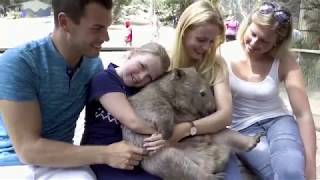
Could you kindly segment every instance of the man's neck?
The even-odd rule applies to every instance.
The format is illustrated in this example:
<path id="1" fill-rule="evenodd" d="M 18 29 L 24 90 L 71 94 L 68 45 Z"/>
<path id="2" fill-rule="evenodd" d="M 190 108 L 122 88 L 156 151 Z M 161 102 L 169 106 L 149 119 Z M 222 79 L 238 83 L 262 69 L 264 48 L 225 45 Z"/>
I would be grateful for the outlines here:
<path id="1" fill-rule="evenodd" d="M 62 32 L 56 29 L 55 29 L 51 36 L 53 43 L 58 52 L 63 56 L 66 62 L 67 65 L 72 68 L 78 66 L 81 59 L 82 55 L 77 53 L 79 51 L 73 50 L 70 44 L 67 40 L 67 39 L 66 35 Z"/>

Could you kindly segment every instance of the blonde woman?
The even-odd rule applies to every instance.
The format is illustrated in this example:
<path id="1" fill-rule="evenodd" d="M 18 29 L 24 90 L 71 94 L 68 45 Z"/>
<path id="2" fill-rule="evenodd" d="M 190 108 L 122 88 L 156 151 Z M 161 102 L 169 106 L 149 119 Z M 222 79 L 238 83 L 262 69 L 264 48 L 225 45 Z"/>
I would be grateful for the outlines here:
<path id="1" fill-rule="evenodd" d="M 197 1 L 189 6 L 182 14 L 177 25 L 176 32 L 176 38 L 173 50 L 171 68 L 188 67 L 195 67 L 197 71 L 201 73 L 204 78 L 213 86 L 217 105 L 217 111 L 203 118 L 194 120 L 193 123 L 181 123 L 176 126 L 172 140 L 177 141 L 187 136 L 201 134 L 213 133 L 226 128 L 231 122 L 231 111 L 232 107 L 231 102 L 231 94 L 228 83 L 228 79 L 226 71 L 227 69 L 222 58 L 216 55 L 216 50 L 224 41 L 225 34 L 224 29 L 224 23 L 221 15 L 218 9 L 212 5 L 209 1 Z"/>
<path id="2" fill-rule="evenodd" d="M 233 97 L 233 118 L 231 128 L 248 135 L 259 133 L 264 134 L 259 144 L 250 152 L 237 154 L 253 171 L 261 179 L 278 179 L 282 180 L 291 179 L 299 180 L 304 179 L 316 179 L 316 143 L 315 128 L 301 71 L 295 55 L 289 52 L 288 46 L 291 40 L 292 28 L 292 21 L 290 12 L 286 10 L 278 4 L 268 2 L 264 2 L 240 27 L 238 37 L 239 41 L 231 44 L 227 52 L 222 53 L 227 62 L 229 70 L 229 79 L 231 90 Z M 279 87 L 282 82 L 288 95 L 293 114 L 288 110 L 279 96 Z M 227 176 L 226 179 L 239 179 L 238 169 L 228 168 L 226 172 Z M 231 165 L 227 167 L 237 167 Z"/>

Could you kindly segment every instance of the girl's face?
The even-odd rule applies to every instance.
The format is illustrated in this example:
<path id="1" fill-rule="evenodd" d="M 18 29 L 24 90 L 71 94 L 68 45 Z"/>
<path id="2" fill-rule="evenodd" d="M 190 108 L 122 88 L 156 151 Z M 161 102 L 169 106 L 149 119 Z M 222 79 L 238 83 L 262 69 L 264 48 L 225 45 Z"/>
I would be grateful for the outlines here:
<path id="1" fill-rule="evenodd" d="M 197 61 L 202 61 L 208 51 L 212 45 L 213 42 L 214 44 L 215 39 L 221 32 L 218 26 L 208 23 L 201 25 L 190 30 L 186 31 L 183 37 L 183 44 L 188 58 L 194 61 L 199 62 Z"/>
<path id="2" fill-rule="evenodd" d="M 273 47 L 276 43 L 277 37 L 275 30 L 274 30 L 269 27 L 264 27 L 256 24 L 252 22 L 248 27 L 244 35 L 243 39 L 245 51 L 250 55 L 262 55 L 269 52 Z"/>
<path id="3" fill-rule="evenodd" d="M 142 87 L 146 85 L 157 78 L 165 72 L 162 70 L 160 57 L 149 53 L 137 53 L 133 52 L 133 54 L 129 57 L 128 61 L 124 64 L 122 76 L 123 80 L 125 84 L 126 85 L 130 87 Z"/>

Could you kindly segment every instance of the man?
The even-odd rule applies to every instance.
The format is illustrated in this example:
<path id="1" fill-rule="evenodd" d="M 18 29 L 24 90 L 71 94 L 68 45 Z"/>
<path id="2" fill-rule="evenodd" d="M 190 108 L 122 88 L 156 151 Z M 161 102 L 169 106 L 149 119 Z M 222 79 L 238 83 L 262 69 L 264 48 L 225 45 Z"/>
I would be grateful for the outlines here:
<path id="1" fill-rule="evenodd" d="M 142 149 L 130 146 L 123 142 L 116 143 L 108 146 L 78 146 L 71 144 L 77 119 L 85 104 L 87 93 L 87 85 L 92 76 L 103 68 L 101 61 L 98 57 L 102 42 L 110 40 L 107 30 L 111 23 L 112 0 L 75 0 L 71 1 L 61 0 L 52 0 L 55 26 L 53 33 L 46 37 L 6 51 L 0 58 L 0 179 L 78 179 L 94 179 L 95 177 L 87 165 L 92 164 L 106 164 L 117 168 L 128 169 L 138 164 L 144 154 Z"/>

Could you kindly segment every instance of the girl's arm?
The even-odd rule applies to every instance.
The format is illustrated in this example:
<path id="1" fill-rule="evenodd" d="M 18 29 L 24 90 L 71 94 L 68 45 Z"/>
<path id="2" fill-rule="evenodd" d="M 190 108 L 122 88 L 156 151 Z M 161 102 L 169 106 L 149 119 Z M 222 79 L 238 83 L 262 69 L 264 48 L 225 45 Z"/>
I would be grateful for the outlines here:
<path id="1" fill-rule="evenodd" d="M 99 99 L 99 100 L 103 107 L 109 112 L 117 119 L 121 122 L 121 124 L 129 128 L 138 133 L 144 134 L 148 134 L 157 133 L 153 129 L 146 124 L 143 120 L 138 117 L 133 108 L 130 104 L 125 94 L 124 94 L 120 92 L 111 92 L 113 93 L 109 93 L 102 95 Z"/>
<path id="2" fill-rule="evenodd" d="M 303 143 L 305 150 L 305 158 L 306 162 L 305 173 L 307 179 L 316 179 L 316 142 L 315 127 L 310 106 L 305 87 L 302 73 L 294 55 L 291 54 L 285 58 L 281 67 L 280 72 L 283 72 L 283 78 L 284 82 L 288 95 L 291 107 L 296 118 Z"/>
<path id="3" fill-rule="evenodd" d="M 231 93 L 228 81 L 228 75 L 224 78 L 218 78 L 224 74 L 221 73 L 216 79 L 224 79 L 223 81 L 218 83 L 214 85 L 214 95 L 217 107 L 217 111 L 212 114 L 194 121 L 193 121 L 197 129 L 197 134 L 205 134 L 217 132 L 226 128 L 226 126 L 230 125 L 231 121 L 232 101 Z M 176 142 L 190 135 L 191 123 L 181 123 L 175 126 L 173 135 L 170 141 L 172 142 Z"/>

